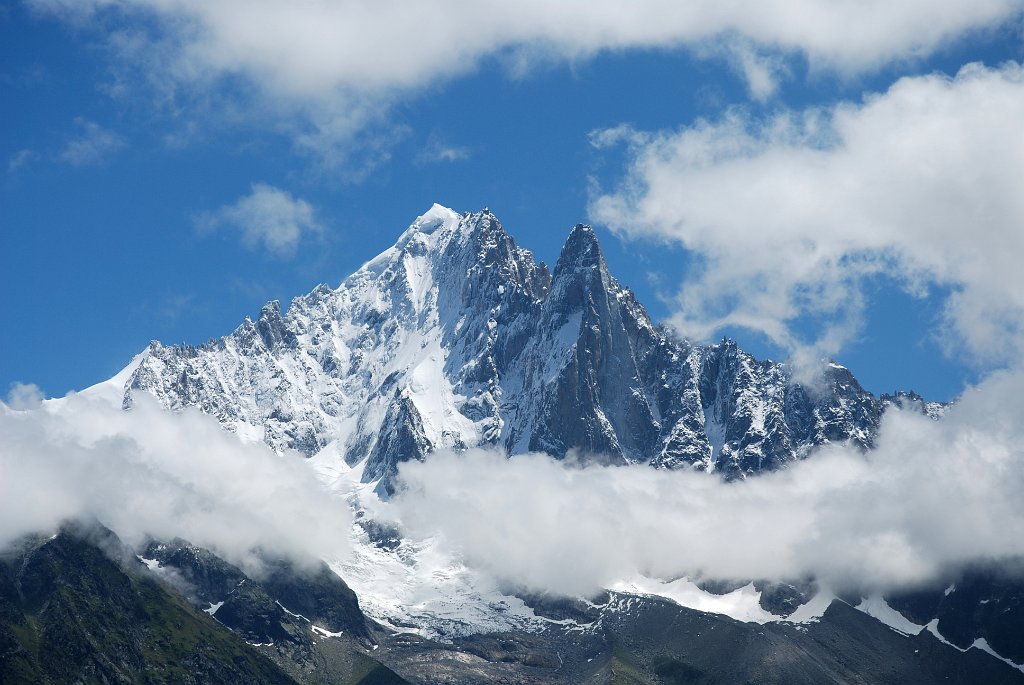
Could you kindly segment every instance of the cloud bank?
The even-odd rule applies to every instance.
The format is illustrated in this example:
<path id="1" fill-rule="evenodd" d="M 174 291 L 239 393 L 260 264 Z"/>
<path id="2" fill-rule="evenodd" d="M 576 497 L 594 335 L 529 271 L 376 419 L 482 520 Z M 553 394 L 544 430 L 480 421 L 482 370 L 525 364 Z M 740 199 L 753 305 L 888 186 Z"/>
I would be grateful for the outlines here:
<path id="1" fill-rule="evenodd" d="M 0 548 L 22 534 L 53 530 L 66 518 L 95 517 L 129 543 L 139 543 L 149 535 L 166 540 L 178 535 L 249 568 L 258 567 L 255 549 L 302 558 L 338 557 L 346 554 L 352 517 L 346 503 L 326 493 L 302 459 L 293 455 L 278 456 L 263 445 L 246 445 L 211 418 L 191 409 L 175 413 L 163 411 L 149 396 L 141 396 L 129 412 L 98 398 L 75 394 L 35 409 L 16 410 L 0 402 Z M 16 399 L 32 394 L 22 385 L 13 395 Z"/>
<path id="2" fill-rule="evenodd" d="M 922 295 L 932 285 L 951 289 L 945 311 L 949 337 L 984 363 L 1005 363 L 1019 358 L 1024 327 L 1024 272 L 1018 264 L 1024 249 L 1024 197 L 1020 184 L 1024 168 L 1024 67 L 1012 62 L 993 69 L 972 63 L 951 78 L 939 74 L 899 80 L 886 92 L 826 108 L 785 112 L 758 122 L 739 112 L 670 132 L 642 133 L 623 127 L 593 133 L 597 147 L 626 143 L 631 160 L 623 184 L 592 198 L 591 216 L 626 236 L 678 242 L 702 258 L 702 268 L 690 273 L 679 291 L 673 324 L 684 334 L 704 340 L 725 326 L 741 326 L 764 333 L 789 351 L 810 345 L 815 355 L 834 354 L 859 331 L 866 281 L 881 274 Z M 793 333 L 792 322 L 808 315 L 826 322 L 819 340 L 801 340 Z"/>
<path id="3" fill-rule="evenodd" d="M 907 0 L 895 3 L 884 0 L 769 0 L 753 6 L 744 2 L 647 0 L 626 5 L 608 0 L 549 2 L 543 0 L 415 3 L 324 0 L 296 3 L 267 0 L 30 0 L 29 5 L 39 11 L 106 34 L 120 72 L 114 91 L 133 92 L 139 78 L 155 87 L 159 100 L 195 105 L 229 91 L 245 95 L 231 110 L 243 118 L 259 113 L 290 133 L 300 148 L 329 159 L 339 148 L 361 144 L 354 134 L 375 122 L 397 100 L 406 99 L 439 82 L 469 73 L 488 60 L 504 61 L 517 74 L 537 62 L 584 60 L 603 51 L 635 49 L 691 49 L 695 54 L 728 59 L 748 80 L 753 97 L 766 98 L 775 90 L 779 56 L 804 56 L 813 70 L 854 74 L 895 61 L 925 56 L 970 31 L 996 27 L 1021 16 L 1021 5 L 1014 0 Z M 210 111 L 227 110 L 223 102 Z"/>
<path id="4" fill-rule="evenodd" d="M 1024 483 L 1024 430 L 1018 399 L 1024 391 L 1024 375 L 1003 373 L 969 392 L 938 422 L 911 411 L 894 411 L 886 415 L 876 450 L 868 454 L 840 446 L 829 447 L 789 469 L 728 485 L 703 473 L 657 471 L 646 466 L 577 468 L 537 454 L 511 457 L 483 450 L 433 455 L 428 461 L 402 464 L 401 474 L 407 489 L 384 509 L 415 536 L 439 536 L 462 553 L 467 563 L 510 584 L 573 595 L 585 594 L 640 573 L 665 579 L 686 575 L 725 579 L 798 579 L 812 576 L 834 587 L 871 592 L 929 583 L 975 559 L 1003 560 L 1024 555 L 1024 509 L 1020 497 Z"/>

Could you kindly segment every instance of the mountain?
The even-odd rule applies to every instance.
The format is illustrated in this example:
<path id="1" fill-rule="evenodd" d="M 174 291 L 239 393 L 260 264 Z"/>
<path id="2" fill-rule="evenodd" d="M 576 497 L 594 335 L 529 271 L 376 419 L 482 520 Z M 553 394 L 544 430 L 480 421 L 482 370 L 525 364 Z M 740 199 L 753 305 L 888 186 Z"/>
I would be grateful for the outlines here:
<path id="1" fill-rule="evenodd" d="M 22 682 L 579 683 L 1024 682 L 1024 584 L 1001 564 L 950 570 L 942 585 L 889 596 L 837 597 L 810 578 L 767 581 L 637 577 L 619 580 L 593 598 L 569 598 L 518 588 L 479 572 L 436 537 L 415 540 L 374 514 L 375 494 L 394 494 L 399 464 L 439 450 L 491 445 L 513 455 L 538 450 L 560 458 L 702 470 L 732 480 L 784 467 L 830 441 L 871 449 L 883 412 L 893 405 L 939 419 L 946 408 L 907 391 L 875 398 L 842 366 L 828 361 L 809 377 L 777 362 L 757 360 L 729 340 L 697 346 L 654 324 L 633 293 L 612 277 L 593 229 L 573 227 L 552 270 L 518 246 L 489 210 L 462 216 L 437 205 L 411 225 L 395 244 L 336 287 L 321 286 L 286 309 L 273 301 L 231 334 L 201 346 L 152 344 L 106 385 L 128 410 L 148 392 L 167 408 L 197 407 L 245 439 L 302 453 L 354 511 L 350 553 L 340 559 L 281 559 L 255 548 L 256 568 L 242 568 L 184 540 L 151 541 L 131 551 L 99 524 L 69 524 L 55 534 L 41 533 L 0 554 L 0 682 Z"/>
<path id="2" fill-rule="evenodd" d="M 217 417 L 226 428 L 279 450 L 293 449 L 308 455 L 327 454 L 363 468 L 363 481 L 381 481 L 382 490 L 391 491 L 398 464 L 438 450 L 494 445 L 514 454 L 530 451 L 650 465 L 657 468 L 713 471 L 730 480 L 785 466 L 823 443 L 840 441 L 870 448 L 886 404 L 914 400 L 910 395 L 879 399 L 863 389 L 846 367 L 825 363 L 813 383 L 799 383 L 786 364 L 757 360 L 729 340 L 710 346 L 695 345 L 654 324 L 634 295 L 611 275 L 594 231 L 583 224 L 573 228 L 552 271 L 519 246 L 489 210 L 463 215 L 436 205 L 403 232 L 397 242 L 333 289 L 324 284 L 292 302 L 285 313 L 277 301 L 266 304 L 255 321 L 247 318 L 232 334 L 200 346 L 153 343 L 136 359 L 123 392 L 126 409 L 140 391 L 153 394 L 166 408 L 196 407 Z"/>

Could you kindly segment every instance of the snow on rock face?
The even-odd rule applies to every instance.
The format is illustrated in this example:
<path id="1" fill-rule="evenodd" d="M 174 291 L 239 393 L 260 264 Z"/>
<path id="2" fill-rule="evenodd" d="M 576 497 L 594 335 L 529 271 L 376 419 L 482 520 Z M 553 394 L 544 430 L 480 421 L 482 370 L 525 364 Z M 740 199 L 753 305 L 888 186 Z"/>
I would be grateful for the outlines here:
<path id="1" fill-rule="evenodd" d="M 335 290 L 323 285 L 293 302 L 284 316 L 277 301 L 266 305 L 255 322 L 247 318 L 232 334 L 199 347 L 151 345 L 127 383 L 123 405 L 130 406 L 135 392 L 152 392 L 168 409 L 191 405 L 217 417 L 229 429 L 244 435 L 257 434 L 276 450 L 295 449 L 311 456 L 334 440 L 340 455 L 351 465 L 372 456 L 366 478 L 392 477 L 398 463 L 441 447 L 455 448 L 497 442 L 502 432 L 500 369 L 507 367 L 522 350 L 530 333 L 524 317 L 533 316 L 551 281 L 547 269 L 514 242 L 488 212 L 462 216 L 437 205 L 411 225 L 394 246 L 363 266 Z"/>
<path id="2" fill-rule="evenodd" d="M 786 365 L 757 361 L 728 340 L 713 346 L 694 346 L 653 325 L 641 303 L 610 275 L 594 231 L 583 224 L 573 228 L 552 273 L 512 239 L 489 210 L 463 216 L 436 204 L 403 233 L 395 245 L 361 267 L 336 289 L 323 285 L 292 302 L 285 313 L 277 301 L 266 304 L 255 321 L 248 318 L 231 334 L 201 346 L 150 344 L 126 381 L 123 406 L 130 407 L 137 392 L 151 392 L 168 409 L 197 406 L 243 437 L 261 439 L 276 450 L 295 449 L 311 457 L 326 447 L 350 466 L 364 462 L 363 480 L 379 480 L 388 492 L 399 464 L 438 449 L 498 445 L 513 453 L 539 449 L 560 458 L 570 452 L 622 462 L 645 462 L 659 468 L 695 468 L 735 478 L 782 466 L 805 455 L 812 446 L 839 440 L 870 447 L 885 405 L 861 388 L 848 370 L 833 363 L 822 368 L 822 382 L 812 389 L 795 384 Z"/>

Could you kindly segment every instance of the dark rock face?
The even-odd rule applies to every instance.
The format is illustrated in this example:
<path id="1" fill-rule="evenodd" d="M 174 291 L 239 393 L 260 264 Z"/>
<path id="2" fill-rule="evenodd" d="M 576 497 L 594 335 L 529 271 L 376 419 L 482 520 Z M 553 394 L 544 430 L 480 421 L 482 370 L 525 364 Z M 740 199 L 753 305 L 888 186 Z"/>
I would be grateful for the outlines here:
<path id="1" fill-rule="evenodd" d="M 555 268 L 552 289 L 542 308 L 535 359 L 528 375 L 529 387 L 525 397 L 541 396 L 540 412 L 528 418 L 521 430 L 530 431 L 529 449 L 563 457 L 572 448 L 591 455 L 607 455 L 626 462 L 645 460 L 652 446 L 657 444 L 658 426 L 643 384 L 641 352 L 651 343 L 646 314 L 610 276 L 592 228 L 580 225 L 572 230 Z M 551 382 L 547 373 L 548 352 L 552 349 L 565 356 L 565 363 Z M 567 350 L 558 350 L 559 343 L 570 342 Z"/>
<path id="2" fill-rule="evenodd" d="M 802 605 L 809 601 L 818 591 L 817 586 L 812 583 L 806 582 L 794 584 L 790 583 L 775 582 L 756 585 L 761 592 L 759 603 L 762 608 L 778 616 L 790 616 Z"/>
<path id="3" fill-rule="evenodd" d="M 170 543 L 152 542 L 146 549 L 145 558 L 159 562 L 161 570 L 171 570 L 185 582 L 178 587 L 199 608 L 209 611 L 220 622 L 245 636 L 248 641 L 260 643 L 294 640 L 295 635 L 285 627 L 296 619 L 331 633 L 343 633 L 362 640 L 370 639 L 369 624 L 359 605 L 356 595 L 343 580 L 321 561 L 312 561 L 300 566 L 290 559 L 262 558 L 258 575 L 251 577 L 209 551 L 176 538 Z"/>
<path id="4" fill-rule="evenodd" d="M 258 644 L 269 644 L 285 642 L 299 642 L 301 638 L 285 627 L 289 624 L 288 616 L 282 606 L 269 595 L 260 584 L 243 581 L 227 595 L 222 604 L 213 614 L 217 620 L 250 642 Z"/>
<path id="5" fill-rule="evenodd" d="M 191 545 L 187 541 L 177 538 L 167 543 L 152 541 L 142 553 L 143 558 L 157 561 L 162 567 L 173 568 L 179 573 L 184 583 L 181 587 L 184 595 L 201 607 L 218 602 L 224 598 L 246 578 L 245 574 L 238 568 L 224 561 L 208 550 Z"/>
<path id="6" fill-rule="evenodd" d="M 392 493 L 399 464 L 437 450 L 496 445 L 513 454 L 538 450 L 561 458 L 572 452 L 580 458 L 717 472 L 729 480 L 786 466 L 819 445 L 834 441 L 870 448 L 886 406 L 916 407 L 936 417 L 942 409 L 907 392 L 878 399 L 863 389 L 846 368 L 824 363 L 813 383 L 799 384 L 786 364 L 754 359 L 731 341 L 697 347 L 654 325 L 631 291 L 611 276 L 593 229 L 579 224 L 570 233 L 553 272 L 520 247 L 489 211 L 460 216 L 437 206 L 406 230 L 395 246 L 369 262 L 335 290 L 323 285 L 292 303 L 285 315 L 276 301 L 264 307 L 255 323 L 248 319 L 232 334 L 199 347 L 150 345 L 126 386 L 125 405 L 130 406 L 139 392 L 153 393 L 166 408 L 194 406 L 217 417 L 227 428 L 261 436 L 274 449 L 296 449 L 310 456 L 334 441 L 339 458 L 353 465 L 365 461 L 364 480 L 381 480 L 381 492 Z"/>
<path id="7" fill-rule="evenodd" d="M 413 459 L 422 461 L 433 446 L 425 436 L 421 417 L 413 402 L 407 397 L 402 397 L 395 400 L 390 406 L 376 443 L 370 453 L 364 473 L 364 478 L 368 481 L 382 479 L 385 494 L 393 494 L 393 480 L 397 475 L 399 463 Z"/>
<path id="8" fill-rule="evenodd" d="M 947 640 L 961 649 L 968 649 L 979 639 L 983 639 L 997 653 L 1019 664 L 1024 662 L 1024 577 L 1021 571 L 1024 560 L 1017 559 L 1015 564 L 975 565 L 948 582 L 946 586 L 904 593 L 886 598 L 889 604 L 914 623 L 925 625 L 935 621 L 935 628 Z"/>
<path id="9" fill-rule="evenodd" d="M 834 602 L 818 622 L 802 626 L 780 623 L 757 625 L 737 622 L 725 617 L 685 609 L 657 599 L 647 598 L 630 602 L 631 611 L 605 615 L 604 624 L 616 643 L 607 665 L 613 676 L 638 673 L 637 682 L 735 683 L 953 683 L 1024 683 L 1024 674 L 976 649 L 962 653 L 945 645 L 928 633 L 906 638 L 843 602 Z M 658 678 L 643 679 L 643 674 L 653 672 Z"/>
<path id="10" fill-rule="evenodd" d="M 356 595 L 341 578 L 322 562 L 312 563 L 307 567 L 298 567 L 290 560 L 277 560 L 268 564 L 258 582 L 283 606 L 287 606 L 289 611 L 306 617 L 328 631 L 334 633 L 343 632 L 361 639 L 369 639 L 368 621 L 360 609 Z"/>

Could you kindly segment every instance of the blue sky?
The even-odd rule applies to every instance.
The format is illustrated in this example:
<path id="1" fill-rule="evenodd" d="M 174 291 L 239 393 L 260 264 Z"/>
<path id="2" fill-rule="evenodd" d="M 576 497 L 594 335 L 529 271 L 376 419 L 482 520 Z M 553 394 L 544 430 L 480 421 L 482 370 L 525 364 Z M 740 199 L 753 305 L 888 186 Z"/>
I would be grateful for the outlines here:
<path id="1" fill-rule="evenodd" d="M 635 290 L 654 316 L 700 338 L 730 335 L 759 356 L 835 356 L 876 393 L 911 387 L 930 398 L 949 399 L 989 370 L 1016 362 L 1024 296 L 1015 270 L 998 266 L 1024 232 L 1024 215 L 1012 189 L 1024 196 L 1024 133 L 1021 110 L 1022 4 L 1014 0 L 973 2 L 822 4 L 808 0 L 777 0 L 774 17 L 718 16 L 712 6 L 639 3 L 634 16 L 596 2 L 586 17 L 527 3 L 510 16 L 438 2 L 435 18 L 412 17 L 384 2 L 379 10 L 349 14 L 350 3 L 309 3 L 291 24 L 273 3 L 122 2 L 41 0 L 4 3 L 0 11 L 0 266 L 7 313 L 0 331 L 0 395 L 14 382 L 36 383 L 51 397 L 113 376 L 148 340 L 197 343 L 229 332 L 270 298 L 286 302 L 322 282 L 334 285 L 379 251 L 435 201 L 464 212 L 490 206 L 517 240 L 550 264 L 573 223 L 596 225 L 615 276 Z M 838 16 L 843 7 L 858 7 L 856 17 Z"/>

